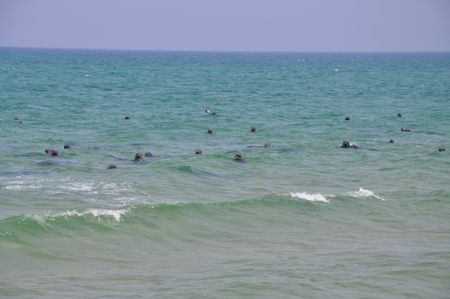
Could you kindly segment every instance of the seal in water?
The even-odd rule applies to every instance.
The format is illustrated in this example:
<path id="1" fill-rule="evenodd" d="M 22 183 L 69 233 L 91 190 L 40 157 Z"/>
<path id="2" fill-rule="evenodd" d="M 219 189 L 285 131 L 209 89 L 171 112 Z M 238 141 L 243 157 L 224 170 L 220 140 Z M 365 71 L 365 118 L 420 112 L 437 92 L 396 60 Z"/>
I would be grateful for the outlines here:
<path id="1" fill-rule="evenodd" d="M 143 160 L 142 153 L 136 153 L 134 157 L 133 161 L 135 161 L 135 162 Z"/>
<path id="2" fill-rule="evenodd" d="M 250 130 L 250 132 L 255 133 L 256 132 L 256 128 L 255 127 L 251 127 Z"/>
<path id="3" fill-rule="evenodd" d="M 151 157 L 154 155 L 150 152 L 147 152 L 143 154 L 145 155 L 143 156 L 147 157 Z"/>
<path id="4" fill-rule="evenodd" d="M 50 156 L 54 157 L 58 156 L 58 151 L 56 150 L 50 149 L 46 149 L 45 152 L 47 154 Z"/>
<path id="5" fill-rule="evenodd" d="M 234 161 L 242 162 L 243 160 L 243 158 L 241 154 L 235 154 L 234 159 Z"/>
<path id="6" fill-rule="evenodd" d="M 70 149 L 70 145 L 66 144 L 64 145 L 64 149 Z"/>
<path id="7" fill-rule="evenodd" d="M 390 138 L 389 143 L 394 143 L 394 141 L 395 140 L 391 139 Z"/>
<path id="8" fill-rule="evenodd" d="M 195 149 L 195 154 L 198 155 L 202 154 L 202 150 L 198 149 L 196 151 Z"/>
<path id="9" fill-rule="evenodd" d="M 408 128 L 401 128 L 401 131 L 404 132 L 410 132 L 412 131 Z"/>
<path id="10" fill-rule="evenodd" d="M 401 113 L 397 113 L 397 117 L 402 117 L 402 114 Z"/>
<path id="11" fill-rule="evenodd" d="M 125 120 L 129 120 L 131 118 L 129 116 L 125 116 L 124 118 Z"/>
<path id="12" fill-rule="evenodd" d="M 440 152 L 446 151 L 447 150 L 443 147 L 439 147 L 438 150 Z"/>
<path id="13" fill-rule="evenodd" d="M 213 134 L 213 130 L 211 129 L 207 129 L 207 133 L 209 134 Z"/>
<path id="14" fill-rule="evenodd" d="M 341 145 L 340 147 L 343 148 L 359 148 L 358 145 L 357 145 L 346 140 L 344 140 Z"/>
<path id="15" fill-rule="evenodd" d="M 271 144 L 270 143 L 266 143 L 262 146 L 266 148 L 271 146 Z"/>
<path id="16" fill-rule="evenodd" d="M 108 171 L 110 169 L 116 169 L 117 167 L 115 164 L 111 164 L 107 166 Z"/>
<path id="17" fill-rule="evenodd" d="M 349 121 L 350 119 L 349 115 L 348 117 L 347 115 L 345 118 L 346 121 Z"/>

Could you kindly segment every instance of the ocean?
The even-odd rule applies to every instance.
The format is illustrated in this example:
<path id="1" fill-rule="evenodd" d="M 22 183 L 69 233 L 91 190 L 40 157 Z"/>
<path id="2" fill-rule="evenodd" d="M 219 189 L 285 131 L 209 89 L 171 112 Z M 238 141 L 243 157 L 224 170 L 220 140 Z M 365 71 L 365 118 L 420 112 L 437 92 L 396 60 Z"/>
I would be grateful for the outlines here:
<path id="1" fill-rule="evenodd" d="M 0 298 L 51 298 L 450 298 L 450 53 L 226 53 L 28 49 L 0 48 Z M 358 147 L 341 148 L 344 139 Z M 45 153 L 46 148 L 59 152 L 53 157 Z M 143 160 L 133 161 L 136 153 L 142 153 Z M 233 160 L 240 153 L 242 161 Z"/>

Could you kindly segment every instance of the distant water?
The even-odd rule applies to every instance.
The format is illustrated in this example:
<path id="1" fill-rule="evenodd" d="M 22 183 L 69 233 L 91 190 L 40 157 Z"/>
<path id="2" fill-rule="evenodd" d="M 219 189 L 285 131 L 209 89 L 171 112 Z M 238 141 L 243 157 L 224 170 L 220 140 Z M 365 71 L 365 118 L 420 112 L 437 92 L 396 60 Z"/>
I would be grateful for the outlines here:
<path id="1" fill-rule="evenodd" d="M 450 54 L 281 54 L 95 51 L 0 49 L 0 297 L 47 298 L 77 297 L 156 298 L 450 298 Z M 132 162 L 135 152 L 154 154 L 142 162 Z M 343 139 L 359 144 L 360 149 L 340 149 Z M 57 157 L 48 157 L 43 151 L 49 147 L 60 151 Z M 244 156 L 244 162 L 232 161 L 236 152 Z M 216 116 L 205 113 L 206 108 L 217 112 Z M 411 132 L 400 132 L 401 127 L 411 128 Z M 115 164 L 117 169 L 107 170 L 108 164 Z M 204 152 L 195 156 L 196 148 Z M 442 145 L 447 151 L 437 152 Z"/>

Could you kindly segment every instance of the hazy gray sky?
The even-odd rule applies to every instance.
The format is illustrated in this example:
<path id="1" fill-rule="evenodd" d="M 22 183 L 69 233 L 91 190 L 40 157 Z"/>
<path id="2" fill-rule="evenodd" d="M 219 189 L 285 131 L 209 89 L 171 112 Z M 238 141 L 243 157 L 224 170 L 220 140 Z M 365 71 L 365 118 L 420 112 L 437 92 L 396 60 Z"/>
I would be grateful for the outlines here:
<path id="1" fill-rule="evenodd" d="M 450 0 L 0 0 L 0 46 L 79 48 L 138 49 L 165 50 L 278 51 L 450 51 Z"/>

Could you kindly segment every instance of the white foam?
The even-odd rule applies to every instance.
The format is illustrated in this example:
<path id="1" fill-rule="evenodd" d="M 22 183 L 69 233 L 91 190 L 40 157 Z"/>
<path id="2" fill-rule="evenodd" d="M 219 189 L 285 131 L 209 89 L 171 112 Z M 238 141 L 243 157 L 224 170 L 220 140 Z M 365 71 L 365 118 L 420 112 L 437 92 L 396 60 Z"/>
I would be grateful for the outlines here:
<path id="1" fill-rule="evenodd" d="M 40 189 L 43 187 L 40 185 L 22 185 L 18 184 L 16 185 L 8 185 L 3 187 L 4 190 L 17 191 L 19 191 L 31 189 Z"/>
<path id="2" fill-rule="evenodd" d="M 329 203 L 329 201 L 326 197 L 319 193 L 309 194 L 311 193 L 301 192 L 293 192 L 289 194 L 289 196 L 309 201 L 316 202 L 320 202 Z"/>
<path id="3" fill-rule="evenodd" d="M 130 211 L 128 210 L 130 209 L 120 209 L 116 210 L 110 209 L 87 209 L 89 210 L 83 211 L 71 210 L 59 213 L 53 216 L 56 217 L 63 217 L 80 216 L 91 215 L 95 217 L 105 216 L 109 216 L 113 217 L 116 221 L 120 221 L 122 216 Z"/>
<path id="4" fill-rule="evenodd" d="M 373 191 L 367 189 L 361 188 L 360 187 L 358 191 L 352 191 L 347 193 L 348 196 L 359 198 L 371 197 L 376 198 L 380 200 L 384 200 L 382 197 L 375 195 Z"/>

